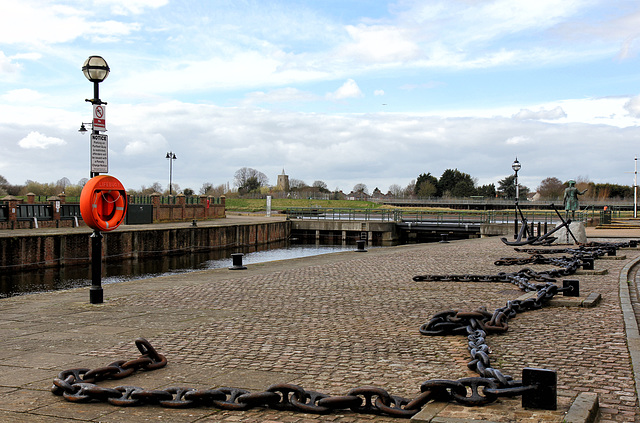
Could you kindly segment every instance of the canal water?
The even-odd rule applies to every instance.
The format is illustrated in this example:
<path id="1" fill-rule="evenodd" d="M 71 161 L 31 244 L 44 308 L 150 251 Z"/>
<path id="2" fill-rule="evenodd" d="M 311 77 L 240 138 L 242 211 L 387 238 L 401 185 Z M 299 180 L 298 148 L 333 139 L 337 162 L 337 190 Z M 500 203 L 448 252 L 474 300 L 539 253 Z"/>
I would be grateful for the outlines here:
<path id="1" fill-rule="evenodd" d="M 280 242 L 257 247 L 216 250 L 208 252 L 140 259 L 135 260 L 131 259 L 105 263 L 102 264 L 102 283 L 107 284 L 203 270 L 230 267 L 232 266 L 231 253 L 244 252 L 243 264 L 247 265 L 264 262 L 312 256 L 341 251 L 352 251 L 356 249 L 355 243 L 344 243 L 339 245 L 315 243 L 311 244 L 303 244 L 287 242 Z M 35 270 L 0 274 L 0 299 L 18 295 L 67 289 L 91 285 L 91 266 L 87 264 Z"/>

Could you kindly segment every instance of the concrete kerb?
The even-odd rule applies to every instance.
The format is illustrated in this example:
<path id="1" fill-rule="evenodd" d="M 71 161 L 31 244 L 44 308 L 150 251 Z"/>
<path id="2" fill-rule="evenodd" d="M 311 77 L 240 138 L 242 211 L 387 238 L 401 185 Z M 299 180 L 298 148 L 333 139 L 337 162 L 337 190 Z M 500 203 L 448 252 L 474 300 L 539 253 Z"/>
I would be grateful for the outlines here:
<path id="1" fill-rule="evenodd" d="M 632 305 L 629 287 L 629 283 L 636 283 L 629 280 L 631 270 L 640 260 L 640 256 L 625 265 L 620 273 L 619 282 L 619 291 L 621 307 L 623 314 L 623 318 L 626 332 L 627 344 L 631 359 L 636 391 L 636 395 L 640 394 L 640 334 L 635 314 Z"/>

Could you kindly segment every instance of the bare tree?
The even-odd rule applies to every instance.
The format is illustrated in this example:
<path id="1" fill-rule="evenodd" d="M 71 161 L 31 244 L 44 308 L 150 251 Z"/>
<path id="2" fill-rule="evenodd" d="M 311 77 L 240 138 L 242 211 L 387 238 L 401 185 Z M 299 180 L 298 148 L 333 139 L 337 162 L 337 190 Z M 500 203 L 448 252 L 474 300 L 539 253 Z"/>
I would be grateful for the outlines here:
<path id="1" fill-rule="evenodd" d="M 395 197 L 401 197 L 403 194 L 403 189 L 400 185 L 396 184 L 391 184 L 393 185 L 390 185 L 388 190 L 389 194 L 390 194 Z"/>
<path id="2" fill-rule="evenodd" d="M 205 195 L 214 196 L 218 197 L 225 194 L 226 190 L 226 185 L 224 184 L 219 185 L 214 187 L 211 183 L 204 183 L 202 187 L 201 187 L 199 191 L 200 195 Z"/>
<path id="3" fill-rule="evenodd" d="M 264 173 L 260 172 L 252 168 L 244 167 L 237 170 L 234 176 L 234 184 L 238 189 L 239 191 L 243 190 L 248 192 L 254 190 L 257 184 L 257 188 L 268 185 L 268 177 Z"/>
<path id="4" fill-rule="evenodd" d="M 292 178 L 289 181 L 289 185 L 290 189 L 302 189 L 308 186 L 304 181 L 298 179 Z"/>
<path id="5" fill-rule="evenodd" d="M 358 193 L 368 194 L 368 190 L 366 185 L 362 183 L 357 183 L 353 188 L 353 192 Z"/>

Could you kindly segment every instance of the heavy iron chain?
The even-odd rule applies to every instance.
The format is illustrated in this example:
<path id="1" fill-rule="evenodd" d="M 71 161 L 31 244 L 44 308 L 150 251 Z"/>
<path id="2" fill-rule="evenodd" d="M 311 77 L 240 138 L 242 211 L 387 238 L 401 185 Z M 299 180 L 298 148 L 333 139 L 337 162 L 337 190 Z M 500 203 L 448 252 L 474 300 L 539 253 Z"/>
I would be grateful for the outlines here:
<path id="1" fill-rule="evenodd" d="M 491 380 L 494 385 L 482 390 L 487 399 L 498 393 L 502 396 L 519 395 L 529 391 L 532 387 L 522 386 L 522 382 L 514 379 L 491 367 L 489 356 L 491 351 L 485 340 L 488 333 L 499 333 L 508 331 L 508 320 L 525 311 L 540 309 L 559 292 L 571 290 L 571 286 L 560 288 L 554 284 L 554 278 L 573 274 L 587 262 L 623 247 L 629 247 L 631 243 L 598 243 L 582 245 L 576 249 L 514 249 L 520 252 L 526 252 L 532 255 L 528 258 L 503 258 L 496 261 L 494 265 L 552 264 L 562 268 L 536 272 L 528 268 L 510 273 L 501 272 L 495 275 L 424 275 L 416 276 L 412 279 L 417 282 L 428 281 L 498 282 L 513 283 L 525 292 L 537 291 L 535 298 L 508 301 L 506 305 L 490 313 L 483 307 L 470 311 L 448 310 L 436 314 L 420 328 L 421 334 L 430 336 L 455 334 L 467 336 L 471 361 L 467 364 L 468 368 L 475 371 L 483 378 Z M 547 258 L 542 254 L 561 254 L 571 254 L 570 258 L 566 256 L 551 258 Z M 533 284 L 531 280 L 546 282 L 543 284 Z"/>
<path id="2" fill-rule="evenodd" d="M 377 414 L 408 418 L 419 412 L 423 406 L 432 401 L 456 401 L 464 405 L 482 405 L 493 401 L 500 396 L 510 396 L 514 394 L 499 389 L 493 379 L 480 377 L 454 380 L 428 380 L 421 385 L 420 393 L 413 399 L 392 395 L 384 389 L 375 387 L 360 387 L 349 390 L 346 395 L 334 396 L 306 390 L 295 384 L 275 384 L 260 392 L 252 392 L 243 389 L 224 387 L 212 389 L 199 389 L 184 387 L 173 387 L 162 390 L 152 390 L 126 385 L 109 388 L 98 386 L 98 382 L 109 379 L 122 379 L 140 370 L 149 371 L 164 367 L 168 362 L 147 340 L 140 338 L 134 342 L 141 353 L 139 358 L 128 361 L 121 360 L 96 369 L 78 368 L 63 371 L 53 380 L 52 393 L 63 396 L 68 401 L 81 403 L 90 402 L 103 402 L 122 407 L 149 404 L 172 408 L 182 408 L 202 406 L 214 407 L 226 410 L 246 410 L 259 406 L 282 410 L 290 410 L 308 413 L 325 414 L 338 410 L 349 409 L 356 413 Z M 482 394 L 480 387 L 485 387 Z"/>
<path id="3" fill-rule="evenodd" d="M 172 408 L 184 408 L 201 406 L 232 410 L 246 410 L 256 407 L 265 407 L 280 410 L 290 410 L 308 413 L 327 414 L 337 410 L 351 410 L 356 413 L 375 414 L 409 418 L 416 414 L 431 401 L 454 401 L 467 406 L 479 406 L 494 402 L 497 398 L 517 396 L 535 390 L 536 386 L 527 386 L 491 367 L 489 357 L 490 349 L 485 341 L 487 333 L 507 331 L 507 320 L 524 311 L 539 309 L 557 293 L 563 290 L 552 283 L 554 277 L 571 274 L 581 265 L 580 256 L 576 254 L 571 258 L 543 260 L 536 249 L 526 263 L 547 263 L 565 267 L 541 273 L 526 269 L 513 273 L 500 273 L 496 275 L 434 275 L 414 276 L 413 281 L 510 282 L 527 291 L 538 291 L 535 299 L 508 301 L 506 306 L 489 313 L 483 306 L 472 312 L 450 310 L 438 313 L 427 323 L 419 327 L 423 335 L 438 335 L 459 334 L 468 336 L 471 359 L 467 366 L 481 377 L 469 377 L 455 380 L 435 379 L 425 381 L 420 388 L 420 393 L 411 399 L 393 395 L 379 387 L 360 387 L 349 390 L 346 395 L 334 396 L 307 390 L 295 384 L 275 384 L 260 392 L 252 392 L 242 389 L 226 387 L 211 389 L 200 389 L 185 387 L 173 387 L 162 390 L 153 390 L 126 385 L 109 388 L 97 386 L 98 382 L 109 379 L 122 379 L 138 371 L 152 371 L 166 366 L 167 360 L 146 339 L 140 338 L 134 342 L 142 355 L 130 361 L 120 360 L 96 369 L 76 368 L 63 371 L 53 380 L 52 393 L 72 402 L 103 402 L 122 407 L 149 404 Z M 495 264 L 500 265 L 524 263 L 517 259 L 500 259 Z M 598 251 L 624 246 L 624 244 L 598 246 Z M 530 280 L 544 281 L 544 284 L 532 284 Z"/>

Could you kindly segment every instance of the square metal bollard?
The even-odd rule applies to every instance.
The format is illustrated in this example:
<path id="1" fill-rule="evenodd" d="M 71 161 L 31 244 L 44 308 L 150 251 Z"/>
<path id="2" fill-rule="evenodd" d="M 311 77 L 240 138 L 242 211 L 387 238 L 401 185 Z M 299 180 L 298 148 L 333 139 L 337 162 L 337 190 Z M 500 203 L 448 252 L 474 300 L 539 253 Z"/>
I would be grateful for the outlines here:
<path id="1" fill-rule="evenodd" d="M 579 287 L 579 280 L 563 280 L 563 288 L 571 287 L 572 288 L 565 291 L 563 291 L 563 296 L 572 297 L 579 297 L 580 292 Z"/>
<path id="2" fill-rule="evenodd" d="M 523 368 L 522 379 L 523 386 L 534 386 L 535 389 L 522 395 L 522 407 L 534 409 L 557 410 L 557 375 L 556 371 L 545 369 Z"/>
<path id="3" fill-rule="evenodd" d="M 231 254 L 233 266 L 228 269 L 231 270 L 242 270 L 247 269 L 247 266 L 243 266 L 242 259 L 242 257 L 245 255 L 242 253 L 233 253 L 235 254 Z"/>

